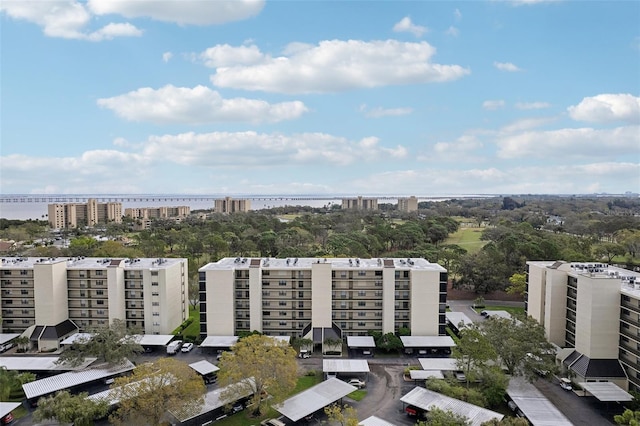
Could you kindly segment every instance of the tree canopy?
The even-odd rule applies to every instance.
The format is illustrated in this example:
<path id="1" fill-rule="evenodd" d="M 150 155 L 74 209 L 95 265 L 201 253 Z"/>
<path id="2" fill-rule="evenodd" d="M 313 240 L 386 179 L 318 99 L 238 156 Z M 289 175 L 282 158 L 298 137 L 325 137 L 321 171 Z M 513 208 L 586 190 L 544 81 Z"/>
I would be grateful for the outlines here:
<path id="1" fill-rule="evenodd" d="M 86 357 L 94 357 L 98 358 L 98 362 L 105 362 L 111 364 L 116 364 L 133 357 L 144 351 L 143 347 L 137 343 L 134 336 L 135 330 L 127 329 L 125 322 L 115 318 L 109 327 L 94 329 L 90 338 L 76 340 L 70 347 L 63 351 L 57 362 L 63 364 L 68 364 L 74 366 L 80 365 Z"/>
<path id="2" fill-rule="evenodd" d="M 244 395 L 248 394 L 252 395 L 250 403 L 255 414 L 262 414 L 266 408 L 267 402 L 265 395 L 269 395 L 268 401 L 270 405 L 281 402 L 296 385 L 297 377 L 297 371 L 296 352 L 289 344 L 265 335 L 255 334 L 242 338 L 232 347 L 232 351 L 224 352 L 219 363 L 218 381 L 221 386 L 231 386 L 223 395 L 224 399 L 235 400 Z"/>
<path id="3" fill-rule="evenodd" d="M 106 416 L 109 408 L 107 401 L 96 401 L 89 399 L 87 393 L 82 393 L 74 395 L 65 390 L 50 396 L 38 399 L 38 408 L 33 413 L 34 420 L 38 422 L 51 419 L 63 423 L 68 423 L 79 426 L 86 426 L 93 425 L 95 420 Z"/>
<path id="4" fill-rule="evenodd" d="M 161 358 L 152 363 L 145 363 L 138 366 L 131 375 L 117 378 L 111 387 L 115 399 L 119 401 L 119 408 L 108 418 L 112 423 L 120 424 L 159 425 L 168 411 L 178 411 L 186 408 L 197 409 L 203 404 L 206 388 L 202 379 L 189 365 L 174 358 Z"/>

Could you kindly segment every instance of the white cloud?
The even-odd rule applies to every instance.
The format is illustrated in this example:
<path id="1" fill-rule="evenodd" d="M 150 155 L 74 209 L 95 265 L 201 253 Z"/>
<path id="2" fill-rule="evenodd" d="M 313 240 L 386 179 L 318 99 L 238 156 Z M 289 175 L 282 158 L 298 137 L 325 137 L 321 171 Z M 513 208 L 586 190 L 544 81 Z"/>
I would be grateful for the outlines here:
<path id="1" fill-rule="evenodd" d="M 204 62 L 205 65 L 212 68 L 223 67 L 238 65 L 253 65 L 264 61 L 265 57 L 255 45 L 234 47 L 227 44 L 215 46 L 207 49 L 199 55 L 200 59 Z"/>
<path id="2" fill-rule="evenodd" d="M 529 118 L 521 119 L 504 126 L 500 129 L 500 133 L 509 133 L 518 132 L 535 128 L 548 124 L 556 120 L 556 118 L 547 118 L 543 117 L 541 118 Z"/>
<path id="3" fill-rule="evenodd" d="M 640 98 L 629 94 L 602 94 L 592 97 L 586 97 L 577 105 L 568 107 L 569 114 L 574 120 L 598 123 L 602 123 L 617 122 L 640 123 Z"/>
<path id="4" fill-rule="evenodd" d="M 454 11 L 454 17 L 456 21 L 460 21 L 462 18 L 462 14 L 461 12 L 457 7 Z"/>
<path id="5" fill-rule="evenodd" d="M 158 21 L 171 22 L 183 25 L 211 25 L 247 19 L 258 15 L 264 7 L 264 0 L 217 0 L 213 1 L 191 0 L 170 1 L 164 0 L 121 0 L 117 1 L 89 0 L 88 7 L 95 15 L 117 14 L 129 18 L 140 18 L 147 17 Z"/>
<path id="6" fill-rule="evenodd" d="M 380 107 L 370 108 L 366 105 L 361 105 L 360 110 L 366 117 L 371 118 L 379 118 L 387 116 L 399 116 L 408 115 L 412 113 L 413 109 L 408 107 L 396 108 L 384 108 Z"/>
<path id="7" fill-rule="evenodd" d="M 17 1 L 7 0 L 0 3 L 0 10 L 13 19 L 28 21 L 42 27 L 44 34 L 50 37 L 95 41 L 109 40 L 116 37 L 131 36 L 140 36 L 143 32 L 130 23 L 110 23 L 98 30 L 91 32 L 86 27 L 90 24 L 92 16 L 85 4 L 75 1 Z"/>
<path id="8" fill-rule="evenodd" d="M 459 35 L 459 30 L 455 27 L 454 26 L 450 26 L 445 32 L 445 34 L 455 37 Z"/>
<path id="9" fill-rule="evenodd" d="M 167 51 L 169 52 L 163 52 L 162 58 L 163 62 L 167 63 L 173 56 L 172 52 Z"/>
<path id="10" fill-rule="evenodd" d="M 98 99 L 97 104 L 102 107 L 113 110 L 118 116 L 131 121 L 146 121 L 160 124 L 169 123 L 194 124 L 202 124 L 218 122 L 274 122 L 295 119 L 308 111 L 307 107 L 300 101 L 285 102 L 273 104 L 261 100 L 241 98 L 224 99 L 219 93 L 204 86 L 197 86 L 193 88 L 175 87 L 170 84 L 159 89 L 141 88 L 123 95 L 108 98 Z"/>
<path id="11" fill-rule="evenodd" d="M 408 32 L 412 34 L 416 37 L 420 37 L 429 30 L 423 26 L 415 25 L 411 20 L 409 16 L 403 18 L 398 22 L 394 25 L 393 30 L 395 32 Z"/>
<path id="12" fill-rule="evenodd" d="M 532 110 L 543 109 L 551 107 L 551 104 L 546 102 L 517 102 L 515 105 L 516 108 L 522 110 Z"/>
<path id="13" fill-rule="evenodd" d="M 500 136 L 495 141 L 498 147 L 497 156 L 504 159 L 523 158 L 560 158 L 564 161 L 589 158 L 608 159 L 614 159 L 620 156 L 625 156 L 632 152 L 637 152 L 640 132 L 640 126 L 628 126 L 612 129 L 570 128 L 537 132 L 533 131 L 515 134 Z"/>
<path id="14" fill-rule="evenodd" d="M 400 145 L 389 148 L 380 146 L 378 138 L 369 137 L 356 141 L 321 133 L 303 133 L 289 136 L 275 133 L 269 134 L 248 131 L 235 133 L 221 132 L 198 134 L 192 132 L 175 135 L 152 136 L 147 141 L 143 152 L 146 157 L 189 166 L 218 167 L 236 167 L 259 166 L 274 168 L 292 164 L 345 166 L 355 162 L 372 161 L 380 159 L 405 158 L 407 154 L 407 149 Z"/>
<path id="15" fill-rule="evenodd" d="M 473 161 L 477 160 L 477 151 L 483 147 L 483 143 L 478 138 L 475 134 L 466 134 L 461 136 L 453 142 L 438 142 L 433 147 L 433 152 L 439 160 L 462 161 Z M 417 159 L 421 161 L 429 161 L 433 160 L 433 156 L 431 155 L 422 155 Z"/>
<path id="16" fill-rule="evenodd" d="M 360 88 L 368 88 L 392 85 L 414 84 L 451 81 L 467 75 L 470 71 L 458 65 L 442 65 L 429 62 L 437 50 L 426 42 L 408 43 L 392 40 L 367 42 L 355 40 L 343 41 L 339 40 L 321 41 L 317 46 L 295 44 L 294 54 L 273 58 L 265 56 L 262 63 L 251 65 L 238 64 L 217 68 L 211 80 L 214 85 L 221 87 L 293 94 L 298 93 L 312 93 L 337 92 Z"/>
<path id="17" fill-rule="evenodd" d="M 488 100 L 483 102 L 482 107 L 486 110 L 494 110 L 498 109 L 503 108 L 505 104 L 505 100 Z"/>
<path id="18" fill-rule="evenodd" d="M 494 67 L 495 67 L 499 70 L 509 72 L 515 72 L 522 71 L 521 69 L 512 63 L 508 62 L 494 62 Z"/>

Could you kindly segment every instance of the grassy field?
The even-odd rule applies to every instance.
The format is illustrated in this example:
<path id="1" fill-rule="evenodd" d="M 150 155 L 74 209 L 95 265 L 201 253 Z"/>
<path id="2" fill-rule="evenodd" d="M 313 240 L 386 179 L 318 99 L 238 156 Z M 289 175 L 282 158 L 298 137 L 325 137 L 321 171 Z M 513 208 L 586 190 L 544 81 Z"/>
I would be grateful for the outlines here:
<path id="1" fill-rule="evenodd" d="M 486 243 L 486 241 L 481 241 L 480 238 L 484 228 L 464 228 L 460 227 L 455 233 L 451 235 L 445 240 L 444 244 L 454 244 L 466 249 L 470 253 L 477 253 Z"/>
<path id="2" fill-rule="evenodd" d="M 524 316 L 525 312 L 524 307 L 501 306 L 495 305 L 487 305 L 483 308 L 474 309 L 479 313 L 484 310 L 489 311 L 506 311 L 515 316 Z"/>
<path id="3" fill-rule="evenodd" d="M 269 410 L 264 416 L 257 418 L 249 416 L 251 410 L 244 410 L 236 414 L 216 422 L 216 425 L 221 426 L 235 426 L 258 425 L 263 420 L 269 418 L 278 417 L 281 415 L 277 411 L 270 407 Z M 293 395 L 303 391 L 319 383 L 322 379 L 322 374 L 310 375 L 301 376 L 298 380 L 296 387 L 291 391 L 290 395 Z"/>

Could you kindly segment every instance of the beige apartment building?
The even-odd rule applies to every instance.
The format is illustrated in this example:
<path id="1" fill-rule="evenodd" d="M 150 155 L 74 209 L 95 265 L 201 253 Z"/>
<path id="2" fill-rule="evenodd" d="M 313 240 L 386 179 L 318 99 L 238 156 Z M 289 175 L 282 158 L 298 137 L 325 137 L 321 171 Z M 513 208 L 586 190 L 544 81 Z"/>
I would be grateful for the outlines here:
<path id="1" fill-rule="evenodd" d="M 264 258 L 226 258 L 199 268 L 201 332 L 203 338 L 209 335 L 236 335 L 241 332 L 256 330 L 266 334 L 310 338 L 318 343 L 325 330 L 332 330 L 336 336 L 365 336 L 370 329 L 384 333 L 395 332 L 402 328 L 409 328 L 413 336 L 432 336 L 445 335 L 446 320 L 445 315 L 448 273 L 445 268 L 421 258 L 403 259 L 291 258 L 284 259 Z"/>
<path id="2" fill-rule="evenodd" d="M 222 199 L 218 199 L 214 200 L 214 211 L 217 213 L 227 213 L 246 212 L 250 211 L 251 207 L 251 200 L 247 199 L 234 199 L 230 197 L 226 197 Z"/>
<path id="3" fill-rule="evenodd" d="M 342 209 L 367 210 L 378 210 L 378 198 L 368 198 L 359 196 L 355 198 L 344 198 L 341 205 Z"/>
<path id="4" fill-rule="evenodd" d="M 132 218 L 135 221 L 133 225 L 135 230 L 142 230 L 150 228 L 154 220 L 163 219 L 172 220 L 179 224 L 182 220 L 190 215 L 190 206 L 164 206 L 162 207 L 152 207 L 130 208 L 126 208 L 124 216 Z"/>
<path id="5" fill-rule="evenodd" d="M 414 212 L 418 210 L 418 201 L 417 197 L 413 196 L 409 197 L 398 198 L 398 209 L 399 211 L 408 212 Z"/>
<path id="6" fill-rule="evenodd" d="M 48 205 L 48 219 L 50 227 L 55 229 L 74 228 L 81 226 L 94 226 L 98 224 L 105 224 L 111 222 L 122 223 L 122 203 L 117 202 L 99 203 L 94 199 L 90 199 L 85 203 L 67 203 L 63 204 L 57 203 Z"/>
<path id="7" fill-rule="evenodd" d="M 126 321 L 127 326 L 139 328 L 146 334 L 169 334 L 188 317 L 188 264 L 187 259 L 121 259 L 88 258 L 82 257 L 64 258 L 6 257 L 1 259 L 0 272 L 0 299 L 3 333 L 20 333 L 34 326 L 54 326 L 70 319 L 83 331 L 99 327 L 107 327 L 115 318 Z"/>
<path id="8" fill-rule="evenodd" d="M 601 381 L 612 381 L 624 389 L 640 390 L 640 274 L 600 263 L 536 262 L 527 262 L 528 276 L 526 299 L 527 313 L 537 320 L 544 326 L 548 340 L 562 349 L 558 355 L 565 369 L 570 370 L 578 382 Z"/>

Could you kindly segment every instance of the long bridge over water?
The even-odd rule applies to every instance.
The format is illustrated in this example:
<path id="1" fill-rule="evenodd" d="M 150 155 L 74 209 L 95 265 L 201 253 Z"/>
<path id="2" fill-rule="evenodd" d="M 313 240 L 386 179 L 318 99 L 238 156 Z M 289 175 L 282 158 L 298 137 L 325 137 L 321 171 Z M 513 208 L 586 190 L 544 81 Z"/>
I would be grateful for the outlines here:
<path id="1" fill-rule="evenodd" d="M 0 195 L 0 203 L 86 203 L 90 198 L 102 203 L 111 202 L 204 202 L 224 198 L 224 196 L 202 195 L 84 195 L 50 195 L 46 194 L 34 195 L 19 194 L 9 195 Z M 332 196 L 310 195 L 254 195 L 250 196 L 238 196 L 233 198 L 259 201 L 339 201 L 345 198 L 355 198 L 355 196 Z M 421 196 L 417 197 L 419 201 L 440 200 L 455 198 L 471 198 L 475 196 L 458 195 L 460 196 Z M 363 198 L 374 198 L 384 201 L 396 200 L 406 196 L 379 195 L 377 196 L 363 196 Z"/>

